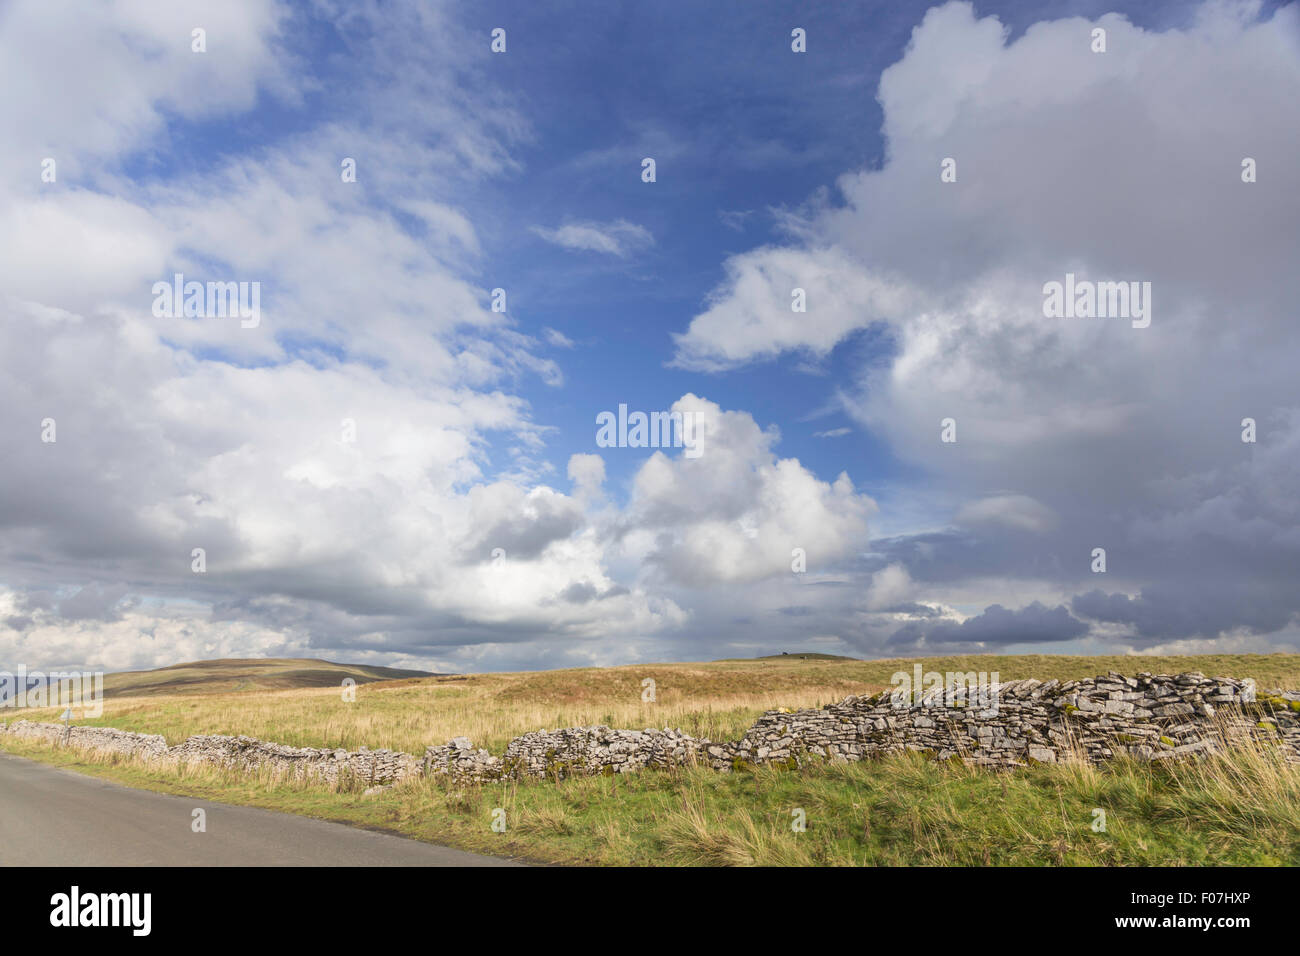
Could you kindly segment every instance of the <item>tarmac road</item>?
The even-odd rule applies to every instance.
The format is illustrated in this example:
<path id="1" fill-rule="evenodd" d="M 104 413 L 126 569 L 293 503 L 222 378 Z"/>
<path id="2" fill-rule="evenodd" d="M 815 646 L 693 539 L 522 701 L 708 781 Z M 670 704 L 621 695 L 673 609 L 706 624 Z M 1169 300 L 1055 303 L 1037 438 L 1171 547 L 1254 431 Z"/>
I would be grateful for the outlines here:
<path id="1" fill-rule="evenodd" d="M 273 811 L 218 803 L 131 788 L 0 752 L 0 866 L 510 866 L 518 863 L 353 827 Z M 206 810 L 206 832 L 192 832 L 193 811 L 196 807 Z"/>

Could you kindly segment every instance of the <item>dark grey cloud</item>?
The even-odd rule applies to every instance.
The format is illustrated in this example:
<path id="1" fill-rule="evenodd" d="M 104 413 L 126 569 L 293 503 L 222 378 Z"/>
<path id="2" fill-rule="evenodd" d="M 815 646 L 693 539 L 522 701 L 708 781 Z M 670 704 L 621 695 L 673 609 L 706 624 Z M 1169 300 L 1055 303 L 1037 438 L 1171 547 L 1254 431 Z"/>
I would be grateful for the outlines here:
<path id="1" fill-rule="evenodd" d="M 89 584 L 59 602 L 57 611 L 61 617 L 68 620 L 97 620 L 110 621 L 120 619 L 121 613 L 118 605 L 126 595 L 126 590 L 121 587 L 114 587 L 101 584 Z"/>
<path id="2" fill-rule="evenodd" d="M 1300 610 L 1300 596 L 1279 602 L 1277 590 L 1269 586 L 1233 580 L 1199 589 L 1182 582 L 1172 587 L 1145 586 L 1135 598 L 1123 593 L 1106 593 L 1096 589 L 1071 599 L 1071 609 L 1076 615 L 1109 624 L 1119 624 L 1129 627 L 1140 645 L 1193 637 L 1212 637 L 1240 629 L 1252 634 L 1269 634 L 1285 628 Z"/>
<path id="3" fill-rule="evenodd" d="M 887 641 L 889 647 L 912 650 L 933 649 L 935 645 L 959 645 L 985 648 L 1067 641 L 1080 637 L 1087 632 L 1088 626 L 1072 616 L 1063 604 L 1050 609 L 1037 601 L 1018 610 L 1010 610 L 997 604 L 991 605 L 980 614 L 960 622 L 910 622 L 897 630 Z"/>
<path id="4" fill-rule="evenodd" d="M 599 592 L 597 588 L 588 582 L 575 582 L 560 593 L 560 599 L 569 603 L 579 604 L 586 603 L 596 598 Z"/>
<path id="5" fill-rule="evenodd" d="M 504 516 L 499 522 L 481 534 L 480 543 L 475 548 L 480 560 L 491 560 L 499 547 L 507 558 L 536 559 L 551 543 L 566 538 L 583 526 L 584 518 L 580 510 L 569 500 L 563 499 L 553 504 L 542 506 L 532 513 L 517 513 Z"/>

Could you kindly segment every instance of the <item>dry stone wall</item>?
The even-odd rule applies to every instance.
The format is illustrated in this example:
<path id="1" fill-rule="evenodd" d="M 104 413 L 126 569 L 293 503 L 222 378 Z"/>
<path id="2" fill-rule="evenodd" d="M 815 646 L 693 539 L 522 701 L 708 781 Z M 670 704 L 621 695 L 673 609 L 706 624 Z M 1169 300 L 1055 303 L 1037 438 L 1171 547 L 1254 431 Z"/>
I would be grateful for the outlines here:
<path id="1" fill-rule="evenodd" d="M 859 760 L 908 750 L 993 768 L 1056 762 L 1071 756 L 1097 763 L 1123 753 L 1147 761 L 1212 753 L 1241 740 L 1261 741 L 1278 746 L 1287 758 L 1300 764 L 1300 692 L 1255 692 L 1251 682 L 1198 674 L 1125 676 L 1114 673 L 1093 679 L 1067 682 L 1024 680 L 995 685 L 990 698 L 974 688 L 937 689 L 915 699 L 901 691 L 854 697 L 818 710 L 768 711 L 737 741 L 717 743 L 670 729 L 620 730 L 599 726 L 534 732 L 514 738 L 499 758 L 462 737 L 426 749 L 422 759 L 399 751 L 296 748 L 246 737 L 199 735 L 169 747 L 163 737 L 102 728 L 33 723 L 23 720 L 0 725 L 0 734 L 169 764 L 200 763 L 245 772 L 266 771 L 296 779 L 313 779 L 335 785 L 383 787 L 420 775 L 460 782 L 623 773 L 644 768 L 701 764 L 722 771 L 768 763 L 795 768 L 809 762 Z"/>
<path id="2" fill-rule="evenodd" d="M 111 728 L 74 726 L 68 727 L 61 724 L 37 723 L 20 720 L 6 725 L 0 722 L 0 732 L 17 738 L 38 740 L 50 744 L 66 744 L 79 748 L 106 754 L 116 754 L 126 757 L 154 760 L 166 757 L 169 748 L 164 736 L 134 733 Z"/>
<path id="3" fill-rule="evenodd" d="M 7 725 L 0 723 L 0 735 L 66 745 L 89 751 L 174 765 L 194 763 L 246 772 L 268 771 L 276 775 L 296 779 L 313 779 L 333 784 L 354 782 L 368 786 L 388 785 L 420 773 L 420 762 L 413 755 L 387 750 L 362 750 L 354 751 L 291 747 L 243 736 L 197 735 L 170 747 L 163 736 L 133 733 L 112 728 L 72 726 L 18 720 Z"/>
<path id="4" fill-rule="evenodd" d="M 256 772 L 266 770 L 276 775 L 296 779 L 314 779 L 333 784 L 354 782 L 368 787 L 389 785 L 419 774 L 421 769 L 419 760 L 414 755 L 385 749 L 350 751 L 343 749 L 300 748 L 265 742 L 246 736 L 205 735 L 191 737 L 171 749 L 168 754 L 169 759 L 185 762 L 203 763 L 227 769 Z"/>
<path id="5" fill-rule="evenodd" d="M 898 690 L 869 697 L 853 697 L 822 710 L 764 714 L 737 744 L 708 748 L 711 757 L 757 763 L 778 761 L 799 763 L 809 757 L 851 761 L 880 754 L 910 750 L 932 753 L 938 759 L 958 758 L 984 766 L 1017 766 L 1032 762 L 1054 763 L 1071 754 L 1096 763 L 1122 753 L 1147 761 L 1217 750 L 1234 739 L 1253 738 L 1279 741 L 1290 758 L 1300 761 L 1300 694 L 1274 692 L 1257 695 L 1249 682 L 1194 674 L 1170 676 L 1145 674 L 1132 678 L 1113 673 L 1103 677 L 1072 682 L 1020 680 L 997 686 L 995 707 L 986 707 L 973 689 L 933 690 L 914 702 Z"/>

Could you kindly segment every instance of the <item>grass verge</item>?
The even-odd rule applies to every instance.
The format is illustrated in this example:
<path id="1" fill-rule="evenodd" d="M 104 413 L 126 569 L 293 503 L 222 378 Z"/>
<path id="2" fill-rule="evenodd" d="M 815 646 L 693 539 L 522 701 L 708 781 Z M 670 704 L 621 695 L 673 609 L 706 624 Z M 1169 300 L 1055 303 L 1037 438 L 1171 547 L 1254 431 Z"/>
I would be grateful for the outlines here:
<path id="1" fill-rule="evenodd" d="M 1288 765 L 1275 753 L 1245 747 L 1211 760 L 1148 764 L 1119 759 L 1101 768 L 1079 764 L 1041 765 L 1010 772 L 990 772 L 904 754 L 861 763 L 807 767 L 798 771 L 763 768 L 723 775 L 703 768 L 643 772 L 621 776 L 457 786 L 433 780 L 413 780 L 372 797 L 316 785 L 193 767 L 177 770 L 22 741 L 4 741 L 6 751 L 125 784 L 212 801 L 263 807 L 388 831 L 472 851 L 560 864 L 840 866 L 859 865 L 1300 865 L 1300 767 Z M 506 832 L 492 832 L 493 811 L 505 810 Z M 798 810 L 806 821 L 806 832 L 794 831 Z"/>

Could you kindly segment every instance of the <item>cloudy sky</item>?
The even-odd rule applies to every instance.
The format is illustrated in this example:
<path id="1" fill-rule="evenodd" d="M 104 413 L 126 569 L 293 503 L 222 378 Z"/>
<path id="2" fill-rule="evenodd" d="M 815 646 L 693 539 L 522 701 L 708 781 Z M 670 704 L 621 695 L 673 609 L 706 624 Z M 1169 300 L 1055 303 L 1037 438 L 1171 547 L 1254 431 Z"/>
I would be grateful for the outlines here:
<path id="1" fill-rule="evenodd" d="M 226 656 L 301 656 L 466 671 L 695 659 L 802 650 L 880 657 L 975 651 L 1090 653 L 1297 650 L 1300 646 L 1300 9 L 1293 3 L 775 3 L 273 2 L 13 1 L 0 6 L 0 431 L 0 666 L 126 669 Z M 1150 282 L 1148 327 L 1120 315 L 1046 317 L 1045 283 Z M 597 439 L 600 415 L 676 411 L 702 427 L 696 448 L 619 447 Z M 159 309 L 157 287 L 180 273 L 189 281 L 257 283 L 256 319 Z"/>

